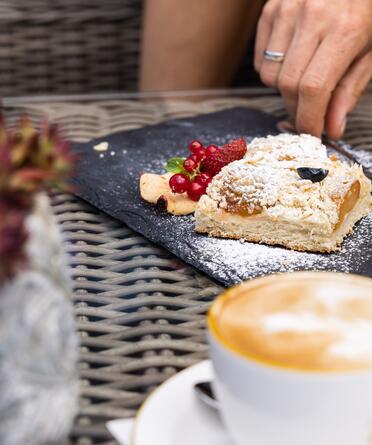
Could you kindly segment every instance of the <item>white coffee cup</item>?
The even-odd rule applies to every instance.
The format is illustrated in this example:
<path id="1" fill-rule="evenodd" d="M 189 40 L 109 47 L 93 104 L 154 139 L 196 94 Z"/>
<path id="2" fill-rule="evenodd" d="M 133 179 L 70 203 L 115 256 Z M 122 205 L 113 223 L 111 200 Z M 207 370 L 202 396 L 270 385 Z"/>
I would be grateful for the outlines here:
<path id="1" fill-rule="evenodd" d="M 342 371 L 332 372 L 299 370 L 288 367 L 265 363 L 237 352 L 219 336 L 213 323 L 213 314 L 226 298 L 230 298 L 237 288 L 232 288 L 219 297 L 212 306 L 208 317 L 209 337 L 211 352 L 211 357 L 215 371 L 214 388 L 220 403 L 222 417 L 236 444 L 241 445 L 363 445 L 372 444 L 372 369 Z M 264 284 L 265 280 L 288 279 L 289 286 L 292 279 L 318 280 L 318 272 L 286 274 L 257 279 L 242 285 L 248 294 L 251 285 Z M 372 298 L 372 280 L 360 278 L 369 284 Z M 335 275 L 340 279 L 340 274 L 326 274 L 331 281 Z"/>

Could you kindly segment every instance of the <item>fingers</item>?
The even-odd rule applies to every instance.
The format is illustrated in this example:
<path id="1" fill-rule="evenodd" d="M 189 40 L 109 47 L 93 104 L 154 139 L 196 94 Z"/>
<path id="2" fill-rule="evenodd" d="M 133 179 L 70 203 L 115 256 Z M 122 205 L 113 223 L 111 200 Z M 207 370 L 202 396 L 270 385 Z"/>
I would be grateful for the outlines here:
<path id="1" fill-rule="evenodd" d="M 324 128 L 324 121 L 329 102 L 331 98 L 333 91 L 351 64 L 357 56 L 360 50 L 355 39 L 349 39 L 347 35 L 341 36 L 337 33 L 329 35 L 322 41 L 309 65 L 300 81 L 299 88 L 299 94 L 296 118 L 296 127 L 299 132 L 309 133 L 316 136 L 320 136 Z"/>
<path id="2" fill-rule="evenodd" d="M 274 22 L 270 36 L 265 49 L 272 51 L 276 51 L 286 53 L 293 37 L 295 26 L 295 18 L 294 14 L 289 14 L 279 18 Z M 277 87 L 279 75 L 282 68 L 282 63 L 267 60 L 263 58 L 260 68 L 260 76 L 263 83 L 268 86 L 273 87 Z"/>
<path id="3" fill-rule="evenodd" d="M 327 115 L 327 126 L 335 134 L 340 131 L 347 107 L 351 107 L 350 93 L 335 91 L 337 86 L 355 60 L 361 57 L 366 48 L 365 33 L 360 31 L 362 20 L 351 19 L 350 11 L 346 8 L 341 14 L 336 2 L 293 0 L 268 0 L 259 22 L 256 44 L 255 67 L 260 73 L 262 81 L 269 86 L 278 87 L 289 111 L 295 118 L 296 130 L 320 136 L 324 129 Z M 287 53 L 282 64 L 265 60 L 264 55 L 265 49 Z M 361 75 L 354 74 L 360 81 L 364 89 L 365 81 L 360 80 Z M 342 103 L 336 112 L 332 110 Z M 346 84 L 351 85 L 351 79 Z M 356 94 L 354 89 L 354 103 Z"/>
<path id="4" fill-rule="evenodd" d="M 354 108 L 363 92 L 368 85 L 372 78 L 372 52 L 369 52 L 354 63 L 335 89 L 327 112 L 326 121 L 326 131 L 328 136 L 333 139 L 339 139 L 343 134 L 346 123 L 347 114 Z"/>
<path id="5" fill-rule="evenodd" d="M 319 45 L 320 25 L 315 22 L 313 16 L 309 18 L 308 14 L 304 15 L 304 5 L 302 0 L 281 0 L 276 6 L 275 10 L 268 8 L 269 13 L 266 17 L 263 13 L 262 20 L 263 31 L 260 39 L 257 39 L 256 54 L 256 66 L 259 70 L 262 82 L 269 86 L 278 88 L 282 95 L 290 115 L 294 118 L 296 114 L 299 82 L 316 49 Z M 263 54 L 265 49 L 286 53 L 283 64 L 265 60 Z M 271 1 L 266 6 L 272 6 Z M 265 27 L 265 23 L 271 24 Z M 271 35 L 267 35 L 271 29 Z M 265 31 L 265 38 L 262 36 Z"/>
<path id="6" fill-rule="evenodd" d="M 261 66 L 263 62 L 263 55 L 268 43 L 271 34 L 274 21 L 275 15 L 279 2 L 278 0 L 272 0 L 267 2 L 261 14 L 257 27 L 256 39 L 255 44 L 255 49 L 254 66 L 256 71 L 260 73 Z"/>
<path id="7" fill-rule="evenodd" d="M 287 109 L 290 115 L 294 118 L 296 117 L 297 106 L 299 94 L 299 90 L 300 82 L 319 45 L 320 40 L 317 34 L 313 32 L 307 31 L 305 26 L 300 26 L 295 32 L 291 43 L 289 47 L 279 75 L 278 80 L 278 88 L 284 100 Z"/>

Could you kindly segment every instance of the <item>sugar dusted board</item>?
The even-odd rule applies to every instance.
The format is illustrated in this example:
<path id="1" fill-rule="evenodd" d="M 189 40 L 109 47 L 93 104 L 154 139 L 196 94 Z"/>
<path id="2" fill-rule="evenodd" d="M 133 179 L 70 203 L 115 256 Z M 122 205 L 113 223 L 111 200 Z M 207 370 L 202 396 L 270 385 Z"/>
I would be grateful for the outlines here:
<path id="1" fill-rule="evenodd" d="M 161 173 L 166 160 L 170 157 L 184 155 L 186 147 L 191 140 L 198 139 L 206 143 L 222 144 L 233 138 L 244 136 L 248 140 L 255 136 L 264 136 L 278 133 L 275 117 L 253 109 L 237 108 L 200 116 L 174 120 L 136 130 L 113 134 L 82 144 L 74 144 L 74 148 L 81 158 L 77 176 L 72 181 L 78 186 L 77 194 L 99 209 L 120 220 L 152 241 L 163 246 L 181 259 L 197 268 L 227 286 L 255 276 L 291 270 L 328 270 L 362 274 L 372 276 L 372 212 L 356 226 L 354 233 L 346 239 L 340 252 L 332 254 L 320 254 L 296 252 L 282 248 L 230 240 L 212 238 L 194 233 L 194 222 L 192 216 L 182 217 L 165 214 L 153 206 L 142 201 L 139 192 L 139 175 L 143 171 Z M 372 166 L 372 153 L 358 149 L 354 154 L 368 164 Z M 106 151 L 95 150 L 94 147 L 106 141 L 108 146 Z"/>

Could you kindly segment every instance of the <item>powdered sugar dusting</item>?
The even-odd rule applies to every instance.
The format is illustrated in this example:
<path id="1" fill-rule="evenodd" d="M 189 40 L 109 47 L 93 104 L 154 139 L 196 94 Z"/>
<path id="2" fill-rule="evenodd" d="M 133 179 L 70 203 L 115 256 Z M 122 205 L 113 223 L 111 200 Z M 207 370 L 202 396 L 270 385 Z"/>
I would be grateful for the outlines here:
<path id="1" fill-rule="evenodd" d="M 365 168 L 371 172 L 372 170 L 372 157 L 371 152 L 367 151 L 360 150 L 356 150 L 352 152 L 355 158 L 358 162 L 360 164 Z"/>
<path id="2" fill-rule="evenodd" d="M 219 202 L 221 208 L 228 208 L 229 204 L 233 202 L 240 206 L 244 206 L 250 214 L 257 210 L 261 210 L 261 207 L 266 207 L 274 205 L 278 198 L 281 183 L 286 176 L 279 170 L 266 165 L 261 165 L 253 167 L 242 160 L 233 162 L 223 169 L 219 175 L 214 179 L 208 189 L 208 193 L 212 198 Z M 220 193 L 222 188 L 225 193 Z"/>
<path id="3" fill-rule="evenodd" d="M 310 163 L 314 164 L 328 162 L 326 146 L 322 144 L 320 139 L 307 134 L 296 135 L 288 134 L 281 134 L 274 136 L 270 135 L 266 137 L 253 139 L 249 145 L 245 158 L 272 164 L 279 162 L 284 165 L 288 162 L 289 164 L 299 162 L 307 164 Z"/>
<path id="4" fill-rule="evenodd" d="M 220 275 L 227 281 L 236 282 L 251 278 L 272 273 L 300 270 L 321 270 L 345 272 L 347 273 L 355 270 L 355 264 L 366 260 L 365 256 L 371 254 L 362 247 L 370 237 L 370 232 L 372 225 L 372 212 L 357 225 L 354 233 L 345 240 L 340 251 L 330 254 L 311 253 L 294 251 L 279 247 L 246 242 L 241 244 L 235 240 L 213 238 L 202 236 L 198 237 L 198 241 L 193 250 L 213 276 Z"/>

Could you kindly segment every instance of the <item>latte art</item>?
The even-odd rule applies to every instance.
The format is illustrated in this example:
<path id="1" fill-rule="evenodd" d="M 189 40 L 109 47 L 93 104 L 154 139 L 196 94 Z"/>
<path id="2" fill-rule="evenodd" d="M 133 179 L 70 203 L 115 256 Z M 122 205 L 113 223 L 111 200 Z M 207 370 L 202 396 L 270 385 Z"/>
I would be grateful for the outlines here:
<path id="1" fill-rule="evenodd" d="M 225 346 L 248 358 L 276 366 L 312 371 L 335 371 L 365 369 L 372 369 L 372 280 L 355 276 L 310 272 L 279 275 L 253 281 L 229 290 L 213 305 L 209 318 L 211 330 Z"/>

